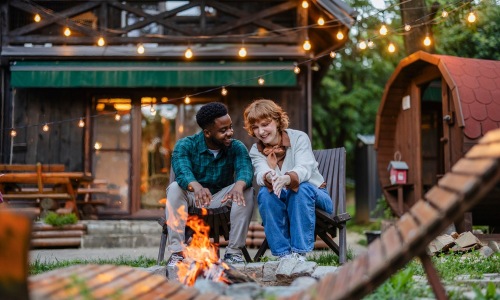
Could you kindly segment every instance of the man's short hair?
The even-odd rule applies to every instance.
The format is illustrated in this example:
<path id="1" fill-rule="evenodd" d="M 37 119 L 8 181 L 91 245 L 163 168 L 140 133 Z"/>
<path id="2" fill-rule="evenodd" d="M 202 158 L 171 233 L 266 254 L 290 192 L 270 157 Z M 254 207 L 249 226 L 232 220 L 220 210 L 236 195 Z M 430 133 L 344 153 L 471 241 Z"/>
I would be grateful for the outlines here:
<path id="1" fill-rule="evenodd" d="M 202 106 L 196 115 L 196 121 L 201 128 L 204 129 L 210 125 L 214 123 L 215 119 L 227 115 L 228 113 L 226 106 L 222 103 L 218 102 L 212 102 Z"/>

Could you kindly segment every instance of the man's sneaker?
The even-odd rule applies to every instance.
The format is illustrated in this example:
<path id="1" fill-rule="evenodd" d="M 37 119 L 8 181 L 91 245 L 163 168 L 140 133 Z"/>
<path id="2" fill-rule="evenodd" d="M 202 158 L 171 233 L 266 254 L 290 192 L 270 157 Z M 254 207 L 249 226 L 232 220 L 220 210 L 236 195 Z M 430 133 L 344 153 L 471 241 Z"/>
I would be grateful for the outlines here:
<path id="1" fill-rule="evenodd" d="M 180 263 L 184 258 L 184 256 L 182 252 L 175 252 L 177 253 L 172 253 L 167 263 L 167 267 L 175 267 L 179 261 Z"/>
<path id="2" fill-rule="evenodd" d="M 304 253 L 297 253 L 295 252 L 290 255 L 292 255 L 294 259 L 298 260 L 300 262 L 305 262 L 306 260 L 306 254 Z"/>
<path id="3" fill-rule="evenodd" d="M 245 260 L 243 258 L 242 254 L 236 253 L 226 253 L 224 256 L 223 261 L 229 264 L 244 264 L 245 262 Z"/>
<path id="4" fill-rule="evenodd" d="M 295 258 L 293 254 L 288 254 L 280 256 L 279 256 L 278 260 L 280 261 L 288 259 L 293 259 Z"/>

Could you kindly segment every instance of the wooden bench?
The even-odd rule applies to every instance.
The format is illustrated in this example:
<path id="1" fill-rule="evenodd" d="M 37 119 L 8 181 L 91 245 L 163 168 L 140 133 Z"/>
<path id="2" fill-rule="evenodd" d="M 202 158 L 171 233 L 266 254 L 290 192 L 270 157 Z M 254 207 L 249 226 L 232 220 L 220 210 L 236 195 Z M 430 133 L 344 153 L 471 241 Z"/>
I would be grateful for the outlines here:
<path id="1" fill-rule="evenodd" d="M 320 172 L 323 176 L 327 185 L 328 192 L 334 203 L 333 213 L 331 215 L 316 207 L 316 217 L 315 236 L 319 236 L 327 245 L 331 249 L 339 256 L 339 261 L 342 265 L 347 259 L 346 222 L 352 218 L 346 211 L 345 180 L 345 168 L 346 152 L 344 147 L 322 150 L 313 150 L 315 157 L 319 164 L 318 167 Z M 259 261 L 269 247 L 266 239 L 265 239 L 254 257 L 254 261 Z M 338 245 L 333 239 L 338 235 L 339 239 Z"/>
<path id="2" fill-rule="evenodd" d="M 103 179 L 94 179 L 94 180 L 83 183 L 78 186 L 77 193 L 79 196 L 76 202 L 81 214 L 83 218 L 87 219 L 91 219 L 96 217 L 97 213 L 97 206 L 105 206 L 109 204 L 109 200 L 108 198 L 110 191 L 108 187 L 108 181 Z"/>

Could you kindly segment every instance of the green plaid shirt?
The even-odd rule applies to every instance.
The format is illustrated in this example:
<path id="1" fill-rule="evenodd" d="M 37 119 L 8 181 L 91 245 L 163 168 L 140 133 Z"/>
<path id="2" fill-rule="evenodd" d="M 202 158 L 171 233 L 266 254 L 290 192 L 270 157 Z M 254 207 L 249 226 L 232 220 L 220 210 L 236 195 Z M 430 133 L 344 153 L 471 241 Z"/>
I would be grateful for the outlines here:
<path id="1" fill-rule="evenodd" d="M 196 134 L 180 139 L 176 144 L 172 156 L 172 165 L 176 180 L 180 187 L 187 190 L 187 187 L 190 182 L 197 181 L 204 187 L 208 188 L 214 194 L 223 188 L 228 186 L 238 181 L 244 181 L 247 187 L 252 186 L 253 172 L 253 167 L 246 147 L 241 141 L 233 139 L 230 147 L 219 152 L 216 157 L 209 151 L 204 139 L 203 131 Z"/>

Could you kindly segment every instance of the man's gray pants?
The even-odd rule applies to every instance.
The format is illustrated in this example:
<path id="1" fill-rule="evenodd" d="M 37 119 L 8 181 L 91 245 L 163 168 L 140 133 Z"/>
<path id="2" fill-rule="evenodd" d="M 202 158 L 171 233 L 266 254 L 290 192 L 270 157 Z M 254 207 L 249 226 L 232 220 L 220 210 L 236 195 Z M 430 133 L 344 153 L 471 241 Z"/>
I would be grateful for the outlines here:
<path id="1" fill-rule="evenodd" d="M 188 213 L 188 207 L 195 206 L 194 192 L 190 192 L 181 188 L 175 180 L 167 188 L 166 193 L 167 197 L 166 206 L 166 216 L 168 232 L 168 250 L 173 253 L 182 251 L 184 246 L 186 220 Z M 208 208 L 216 208 L 225 205 L 231 205 L 230 219 L 231 223 L 228 245 L 226 249 L 226 253 L 241 253 L 241 248 L 245 246 L 250 221 L 252 216 L 254 205 L 254 194 L 252 186 L 243 191 L 246 204 L 246 206 L 240 206 L 235 202 L 228 201 L 223 204 L 221 202 L 225 195 L 233 188 L 234 184 L 224 188 L 212 196 L 212 200 Z"/>

